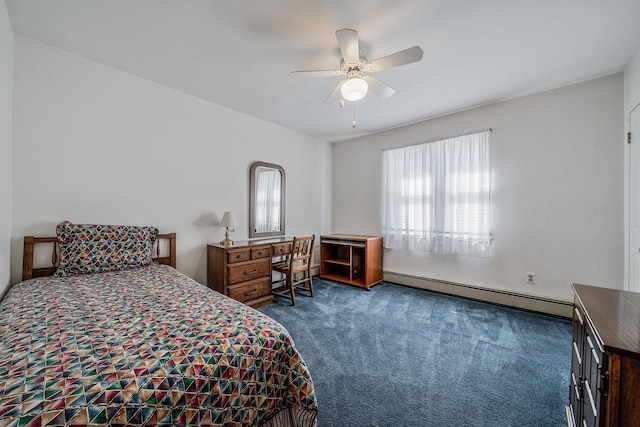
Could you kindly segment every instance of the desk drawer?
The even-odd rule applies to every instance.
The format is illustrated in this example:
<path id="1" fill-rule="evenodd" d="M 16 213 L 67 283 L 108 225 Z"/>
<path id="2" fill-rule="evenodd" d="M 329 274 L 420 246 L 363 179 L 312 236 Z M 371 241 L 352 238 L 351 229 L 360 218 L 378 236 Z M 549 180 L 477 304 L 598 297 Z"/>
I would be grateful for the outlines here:
<path id="1" fill-rule="evenodd" d="M 230 297 L 241 302 L 245 302 L 267 295 L 271 294 L 271 288 L 269 278 L 264 278 L 255 280 L 228 287 L 228 291 Z"/>
<path id="2" fill-rule="evenodd" d="M 291 251 L 291 245 L 293 245 L 289 242 L 285 242 L 287 243 L 281 243 L 273 244 L 273 256 L 275 257 L 285 255 L 290 253 Z"/>
<path id="3" fill-rule="evenodd" d="M 228 283 L 229 285 L 259 278 L 265 277 L 269 277 L 271 273 L 271 266 L 270 257 L 261 259 L 240 264 L 232 264 L 227 267 L 228 275 Z"/>
<path id="4" fill-rule="evenodd" d="M 270 258 L 271 256 L 271 246 L 265 246 L 263 247 L 251 248 L 251 260 L 255 259 Z"/>
<path id="5" fill-rule="evenodd" d="M 227 251 L 228 260 L 227 260 L 229 264 L 250 260 L 250 249 L 246 248 L 248 249 L 228 250 L 228 253 Z"/>

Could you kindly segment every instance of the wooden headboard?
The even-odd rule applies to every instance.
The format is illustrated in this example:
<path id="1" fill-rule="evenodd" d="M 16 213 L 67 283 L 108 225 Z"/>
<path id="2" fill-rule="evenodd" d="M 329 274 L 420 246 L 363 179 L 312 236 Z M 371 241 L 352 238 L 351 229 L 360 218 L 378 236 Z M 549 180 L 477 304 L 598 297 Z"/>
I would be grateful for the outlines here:
<path id="1" fill-rule="evenodd" d="M 58 258 L 57 237 L 44 237 L 24 236 L 22 280 L 53 275 L 57 269 Z M 155 244 L 156 250 L 156 256 L 152 259 L 161 264 L 165 264 L 176 268 L 176 233 L 170 233 L 166 234 L 159 234 Z M 35 268 L 33 267 L 34 255 L 34 246 L 37 244 L 45 244 L 49 242 L 52 246 L 51 266 Z M 160 240 L 168 240 L 168 255 L 160 257 Z"/>

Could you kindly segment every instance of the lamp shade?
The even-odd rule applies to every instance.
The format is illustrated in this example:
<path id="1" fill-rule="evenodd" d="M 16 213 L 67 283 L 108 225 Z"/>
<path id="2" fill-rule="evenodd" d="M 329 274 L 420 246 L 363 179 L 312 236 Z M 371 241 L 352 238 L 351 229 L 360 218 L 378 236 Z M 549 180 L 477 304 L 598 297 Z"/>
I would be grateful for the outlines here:
<path id="1" fill-rule="evenodd" d="M 234 227 L 238 225 L 237 219 L 236 218 L 233 212 L 229 211 L 225 211 L 219 223 L 220 226 L 225 227 Z"/>
<path id="2" fill-rule="evenodd" d="M 357 77 L 352 77 L 342 84 L 341 89 L 341 93 L 344 99 L 351 101 L 356 101 L 361 99 L 365 97 L 368 91 L 368 83 L 364 79 Z"/>

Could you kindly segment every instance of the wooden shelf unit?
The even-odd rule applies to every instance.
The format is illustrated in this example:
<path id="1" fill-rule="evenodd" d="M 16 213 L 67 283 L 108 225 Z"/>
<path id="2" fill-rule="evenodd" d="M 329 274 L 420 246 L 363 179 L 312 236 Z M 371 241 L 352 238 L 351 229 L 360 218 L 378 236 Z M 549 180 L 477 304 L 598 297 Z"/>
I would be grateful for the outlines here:
<path id="1" fill-rule="evenodd" d="M 320 236 L 320 277 L 365 288 L 369 288 L 382 281 L 382 236 L 366 236 L 354 235 L 334 234 Z"/>

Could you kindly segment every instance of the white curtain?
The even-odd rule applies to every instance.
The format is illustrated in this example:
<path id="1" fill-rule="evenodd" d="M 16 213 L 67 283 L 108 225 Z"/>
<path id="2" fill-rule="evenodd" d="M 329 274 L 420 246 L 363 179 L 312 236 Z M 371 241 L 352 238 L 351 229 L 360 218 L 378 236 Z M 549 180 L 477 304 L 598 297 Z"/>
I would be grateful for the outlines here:
<path id="1" fill-rule="evenodd" d="M 255 214 L 256 218 L 256 232 L 266 232 L 279 231 L 280 227 L 280 209 L 281 187 L 281 176 L 278 170 L 258 168 L 256 172 L 256 185 L 257 189 L 256 196 Z"/>
<path id="2" fill-rule="evenodd" d="M 455 254 L 477 257 L 489 256 L 490 236 L 489 206 L 490 198 L 490 132 L 488 131 L 428 143 L 384 151 L 383 180 L 383 234 L 386 247 L 442 254 Z"/>

